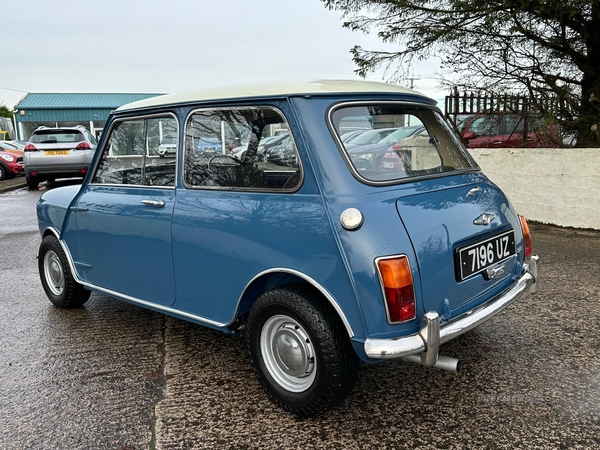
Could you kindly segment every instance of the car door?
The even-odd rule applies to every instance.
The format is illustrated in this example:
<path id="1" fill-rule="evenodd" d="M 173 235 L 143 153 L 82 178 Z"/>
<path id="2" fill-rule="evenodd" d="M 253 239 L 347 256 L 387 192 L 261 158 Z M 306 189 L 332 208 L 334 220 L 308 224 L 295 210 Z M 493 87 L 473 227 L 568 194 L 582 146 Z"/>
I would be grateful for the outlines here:
<path id="1" fill-rule="evenodd" d="M 248 283 L 258 274 L 273 268 L 293 268 L 305 273 L 317 267 L 319 273 L 327 274 L 336 261 L 334 257 L 329 258 L 327 249 L 333 240 L 329 230 L 322 225 L 327 221 L 320 196 L 305 185 L 301 196 L 296 193 L 302 185 L 302 167 L 298 156 L 275 162 L 264 160 L 258 152 L 259 142 L 279 128 L 287 126 L 282 112 L 272 107 L 239 107 L 196 110 L 189 115 L 185 130 L 183 177 L 183 187 L 178 191 L 173 220 L 173 241 L 174 265 L 177 276 L 177 309 L 204 318 L 206 323 L 221 324 L 229 322 L 233 316 L 241 294 Z M 198 147 L 197 141 L 208 135 L 223 143 L 222 150 L 210 151 Z M 241 160 L 222 151 L 235 143 L 249 146 Z M 321 250 L 317 260 L 306 250 L 307 246 Z M 309 245 L 305 238 L 306 234 L 313 237 Z M 297 153 L 292 139 L 292 152 Z M 304 220 L 293 220 L 300 215 Z"/>
<path id="2" fill-rule="evenodd" d="M 175 284 L 171 243 L 171 221 L 175 201 L 176 157 L 159 157 L 158 148 L 164 137 L 178 137 L 178 127 L 176 117 L 168 115 L 120 120 L 113 125 L 90 183 L 84 186 L 82 192 L 71 209 L 79 245 L 79 261 L 74 261 L 84 280 L 100 288 L 139 300 L 165 305 L 171 305 L 175 299 Z"/>

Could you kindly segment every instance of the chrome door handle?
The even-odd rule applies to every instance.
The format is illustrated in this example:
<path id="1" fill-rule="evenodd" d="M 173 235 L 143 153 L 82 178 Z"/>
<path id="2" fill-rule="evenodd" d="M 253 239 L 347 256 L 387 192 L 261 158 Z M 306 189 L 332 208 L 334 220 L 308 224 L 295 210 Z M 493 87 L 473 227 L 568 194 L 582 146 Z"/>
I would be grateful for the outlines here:
<path id="1" fill-rule="evenodd" d="M 157 201 L 158 200 L 142 200 L 141 203 L 145 205 L 151 206 L 162 207 L 165 205 L 165 202 L 161 200 Z"/>

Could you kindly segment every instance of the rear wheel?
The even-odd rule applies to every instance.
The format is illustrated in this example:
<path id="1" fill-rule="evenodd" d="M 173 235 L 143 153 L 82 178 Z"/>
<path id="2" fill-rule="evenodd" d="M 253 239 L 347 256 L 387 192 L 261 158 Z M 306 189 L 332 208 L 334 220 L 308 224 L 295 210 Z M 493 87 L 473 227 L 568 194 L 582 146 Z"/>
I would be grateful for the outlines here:
<path id="1" fill-rule="evenodd" d="M 358 372 L 358 359 L 351 345 L 346 331 L 335 313 L 312 288 L 299 284 L 269 291 L 259 298 L 248 315 L 246 336 L 252 363 L 261 383 L 272 400 L 288 411 L 303 416 L 314 416 L 322 413 L 342 402 L 355 385 Z"/>
<path id="2" fill-rule="evenodd" d="M 90 297 L 90 291 L 85 290 L 83 286 L 76 282 L 73 276 L 65 253 L 57 238 L 52 235 L 45 236 L 40 245 L 38 257 L 38 266 L 42 284 L 48 298 L 56 306 L 62 308 L 74 308 L 83 305 Z"/>
<path id="3" fill-rule="evenodd" d="M 26 176 L 26 180 L 27 186 L 31 189 L 36 189 L 38 188 L 39 180 L 34 177 Z"/>

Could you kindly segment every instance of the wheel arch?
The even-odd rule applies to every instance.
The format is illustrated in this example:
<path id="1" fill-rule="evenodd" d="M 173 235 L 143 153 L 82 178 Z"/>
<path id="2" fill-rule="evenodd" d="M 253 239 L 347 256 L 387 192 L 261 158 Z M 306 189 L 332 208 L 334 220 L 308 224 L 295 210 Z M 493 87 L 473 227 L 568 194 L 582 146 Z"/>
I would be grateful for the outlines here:
<path id="1" fill-rule="evenodd" d="M 41 235 L 42 239 L 49 235 L 54 235 L 61 243 L 59 232 L 55 229 L 51 227 L 48 227 L 43 231 Z"/>
<path id="2" fill-rule="evenodd" d="M 338 317 L 346 330 L 351 339 L 355 334 L 347 318 L 338 302 L 335 299 L 326 289 L 313 279 L 305 274 L 291 269 L 279 268 L 274 268 L 262 272 L 255 276 L 246 286 L 238 301 L 235 317 L 232 322 L 238 318 L 248 313 L 258 298 L 267 291 L 294 283 L 306 283 L 320 293 L 325 303 L 332 307 Z"/>
<path id="3" fill-rule="evenodd" d="M 57 239 L 63 250 L 67 259 L 72 274 L 75 280 L 76 281 L 81 284 L 85 284 L 79 277 L 71 254 L 68 248 L 61 238 L 59 231 L 52 227 L 45 228 L 41 234 L 42 241 L 46 237 L 50 235 L 54 236 Z"/>

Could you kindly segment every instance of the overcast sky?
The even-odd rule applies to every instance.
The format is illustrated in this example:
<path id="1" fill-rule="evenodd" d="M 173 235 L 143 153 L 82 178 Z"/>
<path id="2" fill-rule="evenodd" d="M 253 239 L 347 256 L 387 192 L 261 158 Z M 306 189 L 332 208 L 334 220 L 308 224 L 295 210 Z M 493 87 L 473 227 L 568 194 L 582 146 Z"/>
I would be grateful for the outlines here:
<path id="1" fill-rule="evenodd" d="M 382 45 L 374 33 L 368 35 L 343 29 L 340 12 L 326 10 L 320 0 L 106 0 L 102 1 L 66 0 L 0 0 L 3 28 L 0 49 L 0 102 L 11 107 L 28 92 L 184 92 L 212 85 L 274 80 L 328 78 L 357 79 L 349 50 L 357 44 L 369 49 L 391 49 Z M 444 98 L 432 78 L 439 65 L 439 61 L 431 60 L 414 69 L 415 87 L 420 91 L 437 99 Z M 382 71 L 368 76 L 369 80 L 382 81 L 384 75 Z"/>

